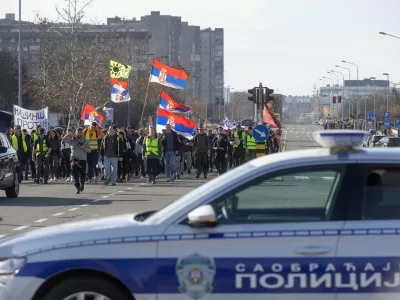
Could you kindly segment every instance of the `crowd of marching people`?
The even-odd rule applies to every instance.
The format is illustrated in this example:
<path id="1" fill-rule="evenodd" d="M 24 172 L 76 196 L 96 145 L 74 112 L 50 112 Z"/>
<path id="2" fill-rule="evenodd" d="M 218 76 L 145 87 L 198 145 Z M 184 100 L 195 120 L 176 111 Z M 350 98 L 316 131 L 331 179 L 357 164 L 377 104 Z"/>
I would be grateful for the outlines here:
<path id="1" fill-rule="evenodd" d="M 204 178 L 215 169 L 220 174 L 225 173 L 227 169 L 236 167 L 256 157 L 256 145 L 261 143 L 256 142 L 252 134 L 252 127 L 244 129 L 239 125 L 235 128 L 227 130 L 220 127 L 215 130 L 208 130 L 200 126 L 194 137 L 189 139 L 176 133 L 168 123 L 162 133 L 157 133 L 155 128 L 149 128 L 136 130 L 132 128 L 118 128 L 113 125 L 108 128 L 101 128 L 95 122 L 88 126 L 64 129 L 56 128 L 47 132 L 40 126 L 29 133 L 17 126 L 9 131 L 9 138 L 18 155 L 20 166 L 19 181 L 32 180 L 38 184 L 46 184 L 63 180 L 74 183 L 77 195 L 84 191 L 85 184 L 96 184 L 101 180 L 105 185 L 128 182 L 135 177 L 147 178 L 149 183 L 155 184 L 161 173 L 165 174 L 168 182 L 173 182 L 186 172 L 190 174 L 194 170 L 198 179 L 202 174 Z M 272 131 L 266 141 L 262 143 L 266 154 L 274 153 L 279 151 L 280 133 Z"/>

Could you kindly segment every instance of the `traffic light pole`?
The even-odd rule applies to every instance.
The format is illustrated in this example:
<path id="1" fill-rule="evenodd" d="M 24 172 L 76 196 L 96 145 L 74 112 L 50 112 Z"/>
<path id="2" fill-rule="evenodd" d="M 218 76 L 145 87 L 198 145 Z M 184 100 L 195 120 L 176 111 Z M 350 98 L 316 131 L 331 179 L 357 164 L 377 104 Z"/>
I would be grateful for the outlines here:
<path id="1" fill-rule="evenodd" d="M 260 119 L 259 124 L 263 124 L 263 109 L 264 99 L 263 95 L 264 89 L 262 85 L 262 83 L 260 83 L 259 86 L 259 109 Z"/>

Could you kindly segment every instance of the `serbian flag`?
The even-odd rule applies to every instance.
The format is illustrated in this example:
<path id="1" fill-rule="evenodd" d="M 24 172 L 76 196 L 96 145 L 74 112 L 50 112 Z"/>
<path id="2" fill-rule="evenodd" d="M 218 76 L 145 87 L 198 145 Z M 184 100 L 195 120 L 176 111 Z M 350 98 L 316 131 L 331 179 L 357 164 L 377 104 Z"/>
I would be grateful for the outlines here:
<path id="1" fill-rule="evenodd" d="M 181 135 L 189 139 L 192 139 L 196 132 L 196 124 L 192 121 L 181 116 L 176 115 L 162 108 L 158 108 L 157 115 L 157 129 L 156 127 L 158 133 L 162 133 L 162 131 L 167 126 L 165 125 L 170 124 L 172 130 Z"/>
<path id="2" fill-rule="evenodd" d="M 103 116 L 98 113 L 94 107 L 88 104 L 85 104 L 84 108 L 81 115 L 81 120 L 84 120 L 84 125 L 90 125 L 94 122 L 96 122 L 100 127 L 102 124 L 103 120 Z"/>
<path id="3" fill-rule="evenodd" d="M 176 69 L 162 63 L 154 58 L 153 62 L 150 77 L 150 82 L 156 82 L 162 85 L 178 89 L 183 89 L 185 88 L 188 76 L 183 70 Z"/>
<path id="4" fill-rule="evenodd" d="M 119 103 L 126 102 L 131 100 L 129 93 L 128 87 L 128 83 L 127 81 L 123 81 L 115 78 L 111 78 L 111 98 L 112 102 Z"/>
<path id="5" fill-rule="evenodd" d="M 268 105 L 264 105 L 263 114 L 263 122 L 273 126 L 280 129 L 281 128 L 281 124 L 280 123 L 277 119 L 272 111 L 269 107 Z"/>
<path id="6" fill-rule="evenodd" d="M 161 89 L 160 100 L 160 108 L 162 108 L 170 112 L 186 114 L 184 113 L 190 113 L 192 108 L 178 103 L 171 98 L 167 93 L 162 90 Z"/>

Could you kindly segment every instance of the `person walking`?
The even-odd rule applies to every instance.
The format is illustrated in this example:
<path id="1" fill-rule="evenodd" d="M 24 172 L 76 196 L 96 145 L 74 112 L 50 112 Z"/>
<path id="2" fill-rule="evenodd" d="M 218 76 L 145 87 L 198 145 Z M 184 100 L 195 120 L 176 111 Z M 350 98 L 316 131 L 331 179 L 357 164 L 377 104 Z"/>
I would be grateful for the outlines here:
<path id="1" fill-rule="evenodd" d="M 215 165 L 218 172 L 218 176 L 226 172 L 227 170 L 228 149 L 229 143 L 228 137 L 223 133 L 223 129 L 221 128 L 220 127 L 213 141 L 215 154 Z"/>
<path id="2" fill-rule="evenodd" d="M 235 161 L 235 165 L 236 167 L 241 165 L 245 163 L 245 155 L 246 155 L 244 146 L 246 137 L 246 133 L 242 130 L 242 126 L 241 125 L 237 125 L 237 129 L 238 130 L 233 133 L 233 148 L 234 148 L 233 152 L 233 156 Z"/>
<path id="3" fill-rule="evenodd" d="M 84 186 L 86 175 L 86 166 L 87 154 L 91 152 L 91 144 L 87 141 L 83 135 L 83 131 L 81 128 L 77 128 L 75 134 L 69 133 L 63 138 L 63 142 L 70 145 L 71 149 L 71 161 L 72 171 L 75 183 L 76 191 L 76 195 L 84 191 Z"/>
<path id="4" fill-rule="evenodd" d="M 26 136 L 22 134 L 21 129 L 21 128 L 18 124 L 13 131 L 14 132 L 11 138 L 12 146 L 17 153 L 17 156 L 20 164 L 18 177 L 20 184 L 23 178 L 23 172 L 25 168 L 28 163 L 28 158 L 29 150 L 28 145 L 29 141 L 26 140 Z"/>
<path id="5" fill-rule="evenodd" d="M 249 161 L 256 158 L 256 141 L 252 134 L 253 128 L 252 126 L 249 126 L 247 132 L 244 147 L 245 147 L 246 155 L 246 160 Z"/>
<path id="6" fill-rule="evenodd" d="M 71 149 L 70 145 L 63 140 L 62 141 L 61 146 L 62 164 L 62 172 L 66 179 L 66 182 L 69 182 L 73 180 L 73 178 L 71 174 Z M 72 132 L 72 129 L 68 129 L 66 133 L 69 134 L 73 133 Z"/>
<path id="7" fill-rule="evenodd" d="M 109 126 L 108 132 L 103 139 L 101 144 L 100 151 L 101 155 L 104 156 L 104 165 L 105 169 L 106 177 L 105 185 L 108 185 L 111 181 L 111 184 L 115 187 L 117 178 L 118 170 L 118 162 L 123 160 L 122 156 L 123 146 L 122 140 L 120 138 L 117 134 L 117 129 L 115 125 Z"/>
<path id="8" fill-rule="evenodd" d="M 188 139 L 189 138 L 185 138 L 184 142 L 183 151 L 183 161 L 181 165 L 181 171 L 182 175 L 185 169 L 185 163 L 188 174 L 191 174 L 192 162 L 193 143 L 193 141 Z"/>
<path id="9" fill-rule="evenodd" d="M 146 160 L 147 171 L 148 177 L 148 182 L 154 184 L 156 183 L 156 178 L 158 173 L 159 163 L 162 159 L 162 148 L 161 139 L 157 137 L 156 132 L 154 128 L 149 128 L 149 136 L 145 140 L 143 144 L 143 152 L 145 156 Z"/>
<path id="10" fill-rule="evenodd" d="M 209 150 L 209 138 L 204 132 L 204 128 L 200 127 L 198 132 L 194 137 L 193 141 L 193 145 L 195 152 L 196 161 L 197 173 L 196 178 L 199 178 L 203 170 L 203 172 L 205 180 L 207 178 L 208 164 L 208 159 L 207 155 Z"/>
<path id="11" fill-rule="evenodd" d="M 51 150 L 50 143 L 47 136 L 45 136 L 45 132 L 44 128 L 38 128 L 38 135 L 34 143 L 32 154 L 32 160 L 36 162 L 36 174 L 35 183 L 39 184 L 39 183 L 43 178 L 44 184 L 48 184 L 49 168 L 49 157 Z"/>
<path id="12" fill-rule="evenodd" d="M 180 153 L 177 153 L 179 149 L 179 141 L 178 136 L 176 132 L 172 130 L 170 124 L 166 124 L 166 131 L 162 138 L 163 153 L 165 164 L 165 173 L 167 178 L 167 182 L 174 181 L 175 179 L 174 173 L 175 171 L 175 163 L 176 157 L 174 157 Z"/>
<path id="13" fill-rule="evenodd" d="M 135 176 L 138 176 L 138 170 L 140 167 L 141 177 L 142 179 L 146 177 L 146 171 L 144 165 L 143 145 L 144 140 L 146 136 L 145 137 L 145 133 L 143 129 L 140 129 L 139 132 L 139 136 L 136 140 L 135 147 L 135 152 L 137 159 L 137 163 L 138 169 L 135 169 Z"/>
<path id="14" fill-rule="evenodd" d="M 99 139 L 105 138 L 102 131 L 98 129 L 98 124 L 94 121 L 88 128 L 83 131 L 83 134 L 85 138 L 89 143 L 91 147 L 91 151 L 88 155 L 87 159 L 88 169 L 88 173 L 89 183 L 95 182 L 93 183 L 98 184 L 98 170 L 97 166 L 99 157 L 99 151 L 98 153 L 99 145 Z"/>
<path id="15" fill-rule="evenodd" d="M 49 133 L 49 140 L 51 151 L 49 156 L 50 176 L 50 182 L 53 181 L 57 181 L 59 177 L 59 159 L 61 155 L 61 142 L 56 133 L 53 129 Z"/>
<path id="16" fill-rule="evenodd" d="M 32 146 L 31 137 L 28 133 L 26 129 L 22 129 L 22 135 L 24 140 L 25 138 L 25 142 L 27 146 L 28 151 L 27 152 L 27 162 L 24 169 L 25 174 L 25 178 L 23 178 L 27 181 L 28 180 L 29 170 L 30 169 L 32 164 L 31 162 L 32 150 Z M 31 169 L 32 173 L 33 175 L 33 171 Z"/>

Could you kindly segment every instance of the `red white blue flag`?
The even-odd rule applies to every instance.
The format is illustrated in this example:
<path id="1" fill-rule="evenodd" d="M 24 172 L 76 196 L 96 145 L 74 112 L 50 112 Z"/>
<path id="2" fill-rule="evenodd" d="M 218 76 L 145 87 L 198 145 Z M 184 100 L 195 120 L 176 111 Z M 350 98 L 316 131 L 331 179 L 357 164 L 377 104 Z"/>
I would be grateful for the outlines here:
<path id="1" fill-rule="evenodd" d="M 181 116 L 176 115 L 168 111 L 158 107 L 157 116 L 157 132 L 162 134 L 162 130 L 165 129 L 166 125 L 169 124 L 172 130 L 181 135 L 189 139 L 192 139 L 196 132 L 196 124 L 192 121 L 188 119 Z"/>
<path id="2" fill-rule="evenodd" d="M 167 93 L 162 90 L 161 89 L 160 98 L 160 108 L 162 108 L 170 112 L 179 113 L 184 114 L 189 113 L 192 111 L 191 107 L 180 104 L 172 99 Z"/>
<path id="3" fill-rule="evenodd" d="M 177 89 L 183 89 L 185 88 L 188 76 L 184 71 L 174 68 L 162 63 L 154 58 L 153 62 L 150 77 L 150 82 L 156 82 L 162 85 L 170 87 Z"/>

